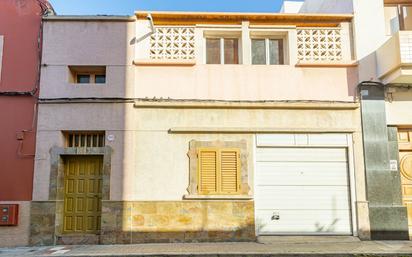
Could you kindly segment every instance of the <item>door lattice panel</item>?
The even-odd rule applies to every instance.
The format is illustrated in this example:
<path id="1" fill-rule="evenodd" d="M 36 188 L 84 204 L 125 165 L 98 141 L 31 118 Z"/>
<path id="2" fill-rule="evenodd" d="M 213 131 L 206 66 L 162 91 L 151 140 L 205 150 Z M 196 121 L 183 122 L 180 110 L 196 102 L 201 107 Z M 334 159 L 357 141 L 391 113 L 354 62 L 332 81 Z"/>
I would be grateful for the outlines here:
<path id="1" fill-rule="evenodd" d="M 97 156 L 76 156 L 74 157 L 69 157 L 65 159 L 64 186 L 64 233 L 98 233 L 100 230 L 101 208 L 102 188 L 102 158 Z"/>

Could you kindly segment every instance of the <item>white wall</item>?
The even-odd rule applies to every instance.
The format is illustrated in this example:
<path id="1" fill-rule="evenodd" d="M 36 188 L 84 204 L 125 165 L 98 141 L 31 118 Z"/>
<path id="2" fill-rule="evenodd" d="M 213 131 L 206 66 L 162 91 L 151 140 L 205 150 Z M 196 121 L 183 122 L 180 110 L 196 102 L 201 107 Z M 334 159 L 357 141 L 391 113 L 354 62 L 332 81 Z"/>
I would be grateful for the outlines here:
<path id="1" fill-rule="evenodd" d="M 353 13 L 353 7 L 352 0 L 305 0 L 304 4 L 300 10 L 301 13 Z M 364 0 L 365 2 L 369 2 L 370 0 L 366 1 Z"/>
<path id="2" fill-rule="evenodd" d="M 304 2 L 302 1 L 291 1 L 285 0 L 281 8 L 280 13 L 299 13 L 300 10 Z"/>
<path id="3" fill-rule="evenodd" d="M 378 81 L 376 66 L 377 68 L 376 56 L 375 52 L 386 42 L 384 5 L 382 0 L 353 0 L 354 14 L 354 23 L 355 49 L 356 57 L 359 63 L 359 80 L 362 81 L 373 80 Z"/>
<path id="4" fill-rule="evenodd" d="M 399 27 L 398 10 L 396 6 L 388 6 L 384 7 L 385 18 L 386 34 L 387 35 L 391 35 L 399 31 Z"/>

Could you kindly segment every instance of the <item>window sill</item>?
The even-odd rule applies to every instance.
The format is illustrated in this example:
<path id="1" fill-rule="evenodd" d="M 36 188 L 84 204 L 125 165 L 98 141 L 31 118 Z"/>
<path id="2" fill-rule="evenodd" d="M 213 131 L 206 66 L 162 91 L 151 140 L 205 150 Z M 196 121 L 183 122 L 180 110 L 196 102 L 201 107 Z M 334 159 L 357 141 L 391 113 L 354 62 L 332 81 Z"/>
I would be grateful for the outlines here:
<path id="1" fill-rule="evenodd" d="M 253 199 L 253 196 L 247 195 L 184 195 L 183 198 L 185 200 L 249 200 Z"/>
<path id="2" fill-rule="evenodd" d="M 134 60 L 133 63 L 134 65 L 139 66 L 193 66 L 196 64 L 196 60 L 171 60 L 167 59 L 161 60 L 143 59 L 145 60 Z"/>

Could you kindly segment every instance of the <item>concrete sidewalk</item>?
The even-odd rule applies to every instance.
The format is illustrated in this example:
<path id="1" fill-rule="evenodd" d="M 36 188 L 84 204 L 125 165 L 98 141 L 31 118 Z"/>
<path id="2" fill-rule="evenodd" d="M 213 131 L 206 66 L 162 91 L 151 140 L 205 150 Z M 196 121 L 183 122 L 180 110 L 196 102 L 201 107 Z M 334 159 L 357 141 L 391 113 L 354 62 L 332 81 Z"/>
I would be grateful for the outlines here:
<path id="1" fill-rule="evenodd" d="M 336 257 L 351 256 L 412 256 L 412 242 L 408 241 L 360 241 L 354 238 L 337 237 L 325 239 L 315 238 L 279 237 L 280 238 L 265 239 L 260 242 L 254 243 L 191 243 L 157 244 L 117 245 L 93 245 L 71 246 L 35 247 L 11 248 L 0 248 L 0 257 L 58 256 L 94 256 L 120 256 L 124 257 L 157 256 L 196 256 L 223 257 L 228 256 L 233 257 L 268 256 L 332 256 Z"/>

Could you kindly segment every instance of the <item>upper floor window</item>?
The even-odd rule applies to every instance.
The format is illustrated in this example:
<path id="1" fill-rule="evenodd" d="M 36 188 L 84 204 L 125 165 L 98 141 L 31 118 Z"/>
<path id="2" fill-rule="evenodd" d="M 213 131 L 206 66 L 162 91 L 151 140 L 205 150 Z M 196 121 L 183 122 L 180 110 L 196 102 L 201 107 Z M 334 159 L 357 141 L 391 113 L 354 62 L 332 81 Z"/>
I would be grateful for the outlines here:
<path id="1" fill-rule="evenodd" d="M 275 65 L 284 64 L 283 43 L 283 39 L 278 39 L 265 38 L 261 39 L 252 39 L 252 50 L 251 48 L 252 56 L 252 64 L 263 65 Z"/>
<path id="2" fill-rule="evenodd" d="M 206 64 L 239 64 L 239 38 L 206 38 Z"/>
<path id="3" fill-rule="evenodd" d="M 69 82 L 77 84 L 105 84 L 106 82 L 106 67 L 104 66 L 69 66 L 70 74 Z"/>

